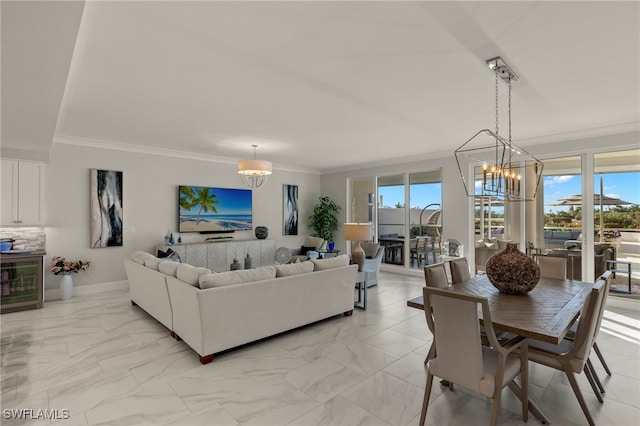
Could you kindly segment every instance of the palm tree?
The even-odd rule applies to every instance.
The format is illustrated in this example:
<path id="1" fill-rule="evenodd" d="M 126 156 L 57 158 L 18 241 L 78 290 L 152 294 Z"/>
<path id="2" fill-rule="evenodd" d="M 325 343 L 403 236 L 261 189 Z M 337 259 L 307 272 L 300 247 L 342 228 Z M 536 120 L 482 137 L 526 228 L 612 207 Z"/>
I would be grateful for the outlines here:
<path id="1" fill-rule="evenodd" d="M 216 195 L 209 192 L 209 188 L 203 187 L 198 188 L 196 187 L 181 187 L 180 207 L 189 210 L 194 207 L 199 205 L 200 207 L 197 215 L 196 224 L 200 223 L 201 219 L 200 217 L 203 211 L 206 212 L 210 211 L 214 213 L 217 213 L 216 205 L 220 204 L 220 201 L 216 199 Z"/>
<path id="2" fill-rule="evenodd" d="M 181 186 L 180 189 L 179 202 L 180 208 L 181 208 L 187 211 L 191 209 L 195 205 L 193 202 L 195 197 L 194 194 L 193 187 L 187 186 Z"/>
<path id="3" fill-rule="evenodd" d="M 219 200 L 215 199 L 216 195 L 210 193 L 208 188 L 202 188 L 196 190 L 196 197 L 194 200 L 194 205 L 201 205 L 197 215 L 196 224 L 200 224 L 200 216 L 203 211 L 207 213 L 210 209 L 214 213 L 218 212 L 215 206 L 221 202 Z"/>

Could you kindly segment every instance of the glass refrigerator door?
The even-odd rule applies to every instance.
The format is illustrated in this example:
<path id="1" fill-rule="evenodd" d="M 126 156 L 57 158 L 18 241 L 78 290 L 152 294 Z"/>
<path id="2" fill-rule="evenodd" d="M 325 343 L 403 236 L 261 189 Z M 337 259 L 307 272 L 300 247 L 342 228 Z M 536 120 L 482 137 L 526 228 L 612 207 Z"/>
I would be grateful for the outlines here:
<path id="1" fill-rule="evenodd" d="M 8 312 L 26 309 L 38 308 L 42 306 L 41 266 L 42 262 L 42 258 L 26 259 L 13 259 L 3 258 L 0 271 L 0 297 L 2 312 Z"/>

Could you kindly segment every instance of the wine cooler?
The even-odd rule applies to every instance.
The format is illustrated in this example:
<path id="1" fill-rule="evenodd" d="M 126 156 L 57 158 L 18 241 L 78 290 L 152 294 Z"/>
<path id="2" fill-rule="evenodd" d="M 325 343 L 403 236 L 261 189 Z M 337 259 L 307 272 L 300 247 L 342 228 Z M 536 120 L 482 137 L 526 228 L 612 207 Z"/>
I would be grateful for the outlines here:
<path id="1" fill-rule="evenodd" d="M 28 254 L 18 254 L 2 255 L 0 258 L 1 267 L 0 272 L 0 309 L 2 314 L 12 312 L 30 309 L 41 308 L 43 303 L 43 255 Z"/>

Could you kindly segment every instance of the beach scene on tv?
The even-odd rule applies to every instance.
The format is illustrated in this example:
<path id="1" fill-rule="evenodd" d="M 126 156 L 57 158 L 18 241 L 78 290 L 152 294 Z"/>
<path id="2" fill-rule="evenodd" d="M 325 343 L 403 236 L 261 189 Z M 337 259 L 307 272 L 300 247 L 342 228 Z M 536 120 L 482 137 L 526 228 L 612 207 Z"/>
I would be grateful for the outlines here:
<path id="1" fill-rule="evenodd" d="M 179 186 L 179 232 L 227 231 L 246 230 L 252 230 L 252 191 L 243 189 L 216 188 L 192 186 Z"/>

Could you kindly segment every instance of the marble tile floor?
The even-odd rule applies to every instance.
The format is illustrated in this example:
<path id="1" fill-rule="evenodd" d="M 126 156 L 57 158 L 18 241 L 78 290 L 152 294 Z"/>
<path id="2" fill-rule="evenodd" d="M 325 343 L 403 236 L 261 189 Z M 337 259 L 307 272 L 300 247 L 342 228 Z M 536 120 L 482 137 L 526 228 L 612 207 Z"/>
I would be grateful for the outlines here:
<path id="1" fill-rule="evenodd" d="M 336 317 L 284 334 L 217 355 L 211 364 L 201 365 L 196 354 L 184 343 L 172 339 L 167 330 L 138 307 L 130 304 L 127 291 L 76 296 L 68 301 L 48 301 L 42 309 L 2 315 L 1 319 L 1 424 L 127 425 L 418 425 L 426 374 L 422 363 L 432 341 L 422 311 L 406 307 L 406 300 L 421 294 L 422 279 L 383 272 L 379 285 L 369 290 L 369 310 L 356 310 L 352 317 Z M 597 360 L 593 360 L 606 389 L 604 405 L 597 402 L 583 374 L 577 377 L 597 425 L 640 425 L 640 302 L 626 300 L 621 304 L 611 296 L 598 340 L 614 375 L 608 378 Z M 581 425 L 587 423 L 563 373 L 530 363 L 530 394 L 555 425 Z M 427 425 L 471 425 L 489 423 L 490 402 L 457 386 L 454 393 L 434 384 Z M 522 425 L 518 400 L 505 389 L 499 423 L 503 425 Z M 8 409 L 32 409 L 35 418 L 38 409 L 56 410 L 57 419 L 14 420 Z M 528 424 L 541 424 L 531 416 Z"/>

